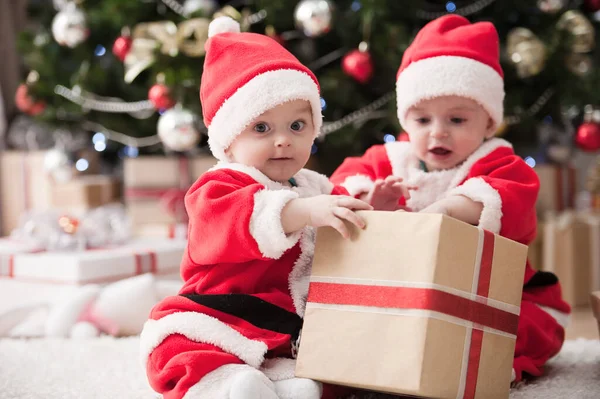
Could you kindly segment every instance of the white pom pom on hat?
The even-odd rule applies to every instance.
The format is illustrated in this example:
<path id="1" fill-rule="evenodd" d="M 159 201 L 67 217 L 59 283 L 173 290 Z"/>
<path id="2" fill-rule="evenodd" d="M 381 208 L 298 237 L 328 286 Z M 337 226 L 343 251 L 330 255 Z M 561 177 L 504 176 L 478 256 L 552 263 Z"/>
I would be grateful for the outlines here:
<path id="1" fill-rule="evenodd" d="M 216 17 L 209 25 L 208 34 L 209 38 L 222 33 L 240 33 L 241 31 L 239 23 L 230 17 L 226 16 Z"/>

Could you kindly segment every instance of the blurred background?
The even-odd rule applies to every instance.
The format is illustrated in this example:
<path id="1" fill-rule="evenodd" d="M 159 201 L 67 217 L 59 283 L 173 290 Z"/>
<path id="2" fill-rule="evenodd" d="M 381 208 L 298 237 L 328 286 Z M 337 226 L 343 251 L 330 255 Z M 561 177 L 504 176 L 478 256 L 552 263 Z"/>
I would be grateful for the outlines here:
<path id="1" fill-rule="evenodd" d="M 315 72 L 322 86 L 323 132 L 314 145 L 308 167 L 329 175 L 347 156 L 358 155 L 374 144 L 405 139 L 395 113 L 395 78 L 403 53 L 419 29 L 432 19 L 450 13 L 464 15 L 472 21 L 492 21 L 497 28 L 501 39 L 501 58 L 506 84 L 505 118 L 496 135 L 512 142 L 518 155 L 539 173 L 542 185 L 539 201 L 540 234 L 530 253 L 536 267 L 545 268 L 545 256 L 556 269 L 556 254 L 542 246 L 546 225 L 549 235 L 571 234 L 551 242 L 572 242 L 574 254 L 586 253 L 587 259 L 576 262 L 600 273 L 600 257 L 592 256 L 598 244 L 588 217 L 573 216 L 600 208 L 600 168 L 596 161 L 600 148 L 600 58 L 597 35 L 600 24 L 600 0 L 254 0 L 220 1 L 212 0 L 0 0 L 0 202 L 1 234 L 37 250 L 87 249 L 104 245 L 122 245 L 133 236 L 169 239 L 186 237 L 186 216 L 181 201 L 191 182 L 215 163 L 208 150 L 199 95 L 208 25 L 215 16 L 228 15 L 240 22 L 243 30 L 272 36 Z M 584 282 L 569 282 L 576 293 L 581 284 L 600 283 L 600 278 L 590 278 L 588 272 L 577 272 Z M 4 254 L 18 252 L 15 246 L 5 246 Z"/>

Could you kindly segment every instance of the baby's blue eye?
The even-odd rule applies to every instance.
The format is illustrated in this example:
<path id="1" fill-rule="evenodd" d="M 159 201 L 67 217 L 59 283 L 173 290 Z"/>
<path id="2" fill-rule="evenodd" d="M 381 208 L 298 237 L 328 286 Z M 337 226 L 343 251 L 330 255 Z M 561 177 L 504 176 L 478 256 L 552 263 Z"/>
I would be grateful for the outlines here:
<path id="1" fill-rule="evenodd" d="M 306 124 L 302 121 L 298 120 L 299 121 L 294 121 L 290 126 L 292 130 L 298 131 L 302 130 L 302 129 L 305 125 Z"/>
<path id="2" fill-rule="evenodd" d="M 269 131 L 269 126 L 265 123 L 257 123 L 254 127 L 255 132 L 264 133 Z"/>

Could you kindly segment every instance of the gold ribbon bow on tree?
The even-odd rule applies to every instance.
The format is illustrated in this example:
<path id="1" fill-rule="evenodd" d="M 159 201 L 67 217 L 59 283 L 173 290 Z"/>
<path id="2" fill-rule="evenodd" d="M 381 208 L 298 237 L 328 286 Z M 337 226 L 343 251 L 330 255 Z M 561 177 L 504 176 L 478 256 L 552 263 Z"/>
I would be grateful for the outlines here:
<path id="1" fill-rule="evenodd" d="M 208 38 L 208 28 L 211 20 L 204 18 L 195 18 L 181 22 L 178 26 L 171 21 L 143 23 L 136 25 L 132 34 L 132 46 L 124 61 L 125 67 L 125 82 L 130 83 L 143 71 L 155 62 L 155 52 L 158 48 L 162 53 L 175 57 L 181 52 L 191 57 L 202 57 L 205 53 L 204 45 Z"/>

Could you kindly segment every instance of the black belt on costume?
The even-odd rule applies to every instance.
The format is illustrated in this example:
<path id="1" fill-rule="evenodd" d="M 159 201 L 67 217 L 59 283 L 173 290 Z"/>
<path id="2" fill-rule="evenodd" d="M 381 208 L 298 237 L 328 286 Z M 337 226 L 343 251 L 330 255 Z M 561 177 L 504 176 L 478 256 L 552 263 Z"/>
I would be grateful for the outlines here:
<path id="1" fill-rule="evenodd" d="M 237 317 L 246 321 L 259 328 L 283 334 L 290 334 L 293 343 L 298 339 L 303 322 L 302 318 L 295 313 L 290 312 L 255 296 L 247 294 L 220 294 L 210 295 L 186 294 L 181 295 L 203 306 Z"/>

